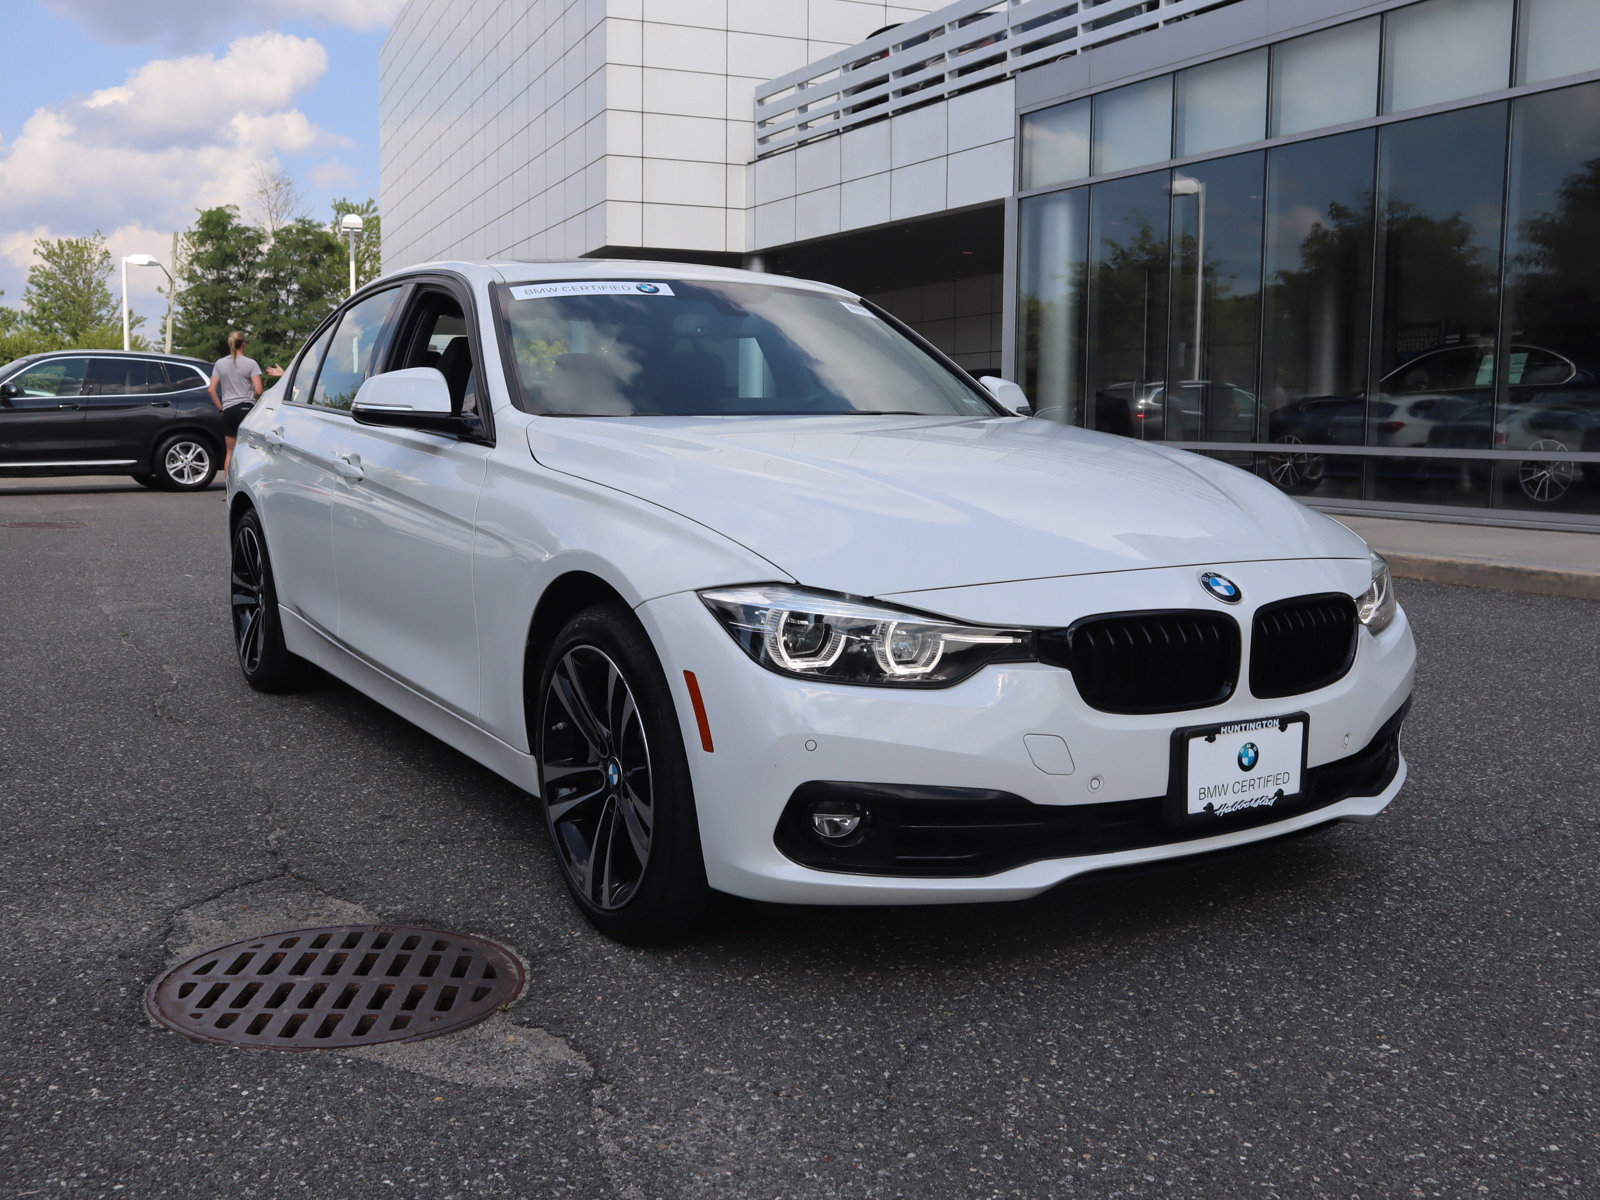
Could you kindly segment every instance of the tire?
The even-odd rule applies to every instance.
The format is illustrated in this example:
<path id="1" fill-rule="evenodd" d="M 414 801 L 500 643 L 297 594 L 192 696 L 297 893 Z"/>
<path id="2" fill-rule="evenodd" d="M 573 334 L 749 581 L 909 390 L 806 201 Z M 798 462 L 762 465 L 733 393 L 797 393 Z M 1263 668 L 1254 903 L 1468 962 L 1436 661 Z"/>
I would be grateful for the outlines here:
<path id="1" fill-rule="evenodd" d="M 1293 494 L 1313 491 L 1322 483 L 1325 473 L 1325 461 L 1322 456 L 1293 449 L 1304 444 L 1301 438 L 1292 434 L 1283 434 L 1274 438 L 1273 443 L 1287 448 L 1267 455 L 1267 471 L 1269 480 L 1282 491 Z"/>
<path id="2" fill-rule="evenodd" d="M 135 473 L 131 477 L 135 482 L 144 487 L 154 489 L 162 487 L 161 483 L 154 474 L 140 473 Z"/>
<path id="3" fill-rule="evenodd" d="M 231 554 L 230 613 L 236 656 L 247 683 L 258 691 L 273 693 L 292 691 L 306 683 L 310 665 L 286 649 L 271 568 L 259 518 L 253 510 L 245 512 L 234 525 L 230 540 Z"/>
<path id="4" fill-rule="evenodd" d="M 1528 501 L 1537 506 L 1553 507 L 1564 503 L 1579 477 L 1579 469 L 1574 463 L 1553 460 L 1526 460 L 1517 464 L 1517 478 L 1520 489 Z M 1530 443 L 1528 450 L 1562 454 L 1570 452 L 1566 443 L 1554 438 L 1543 438 Z"/>
<path id="5" fill-rule="evenodd" d="M 533 745 L 538 763 L 542 807 L 555 856 L 576 906 L 601 933 L 627 944 L 649 944 L 683 937 L 704 922 L 711 908 L 685 748 L 667 680 L 642 627 L 625 607 L 606 604 L 574 616 L 554 641 L 531 700 Z"/>
<path id="6" fill-rule="evenodd" d="M 217 473 L 218 455 L 216 448 L 205 438 L 195 434 L 177 434 L 163 440 L 158 447 L 153 462 L 153 474 L 159 486 L 167 490 L 180 491 L 199 491 L 209 486 Z"/>

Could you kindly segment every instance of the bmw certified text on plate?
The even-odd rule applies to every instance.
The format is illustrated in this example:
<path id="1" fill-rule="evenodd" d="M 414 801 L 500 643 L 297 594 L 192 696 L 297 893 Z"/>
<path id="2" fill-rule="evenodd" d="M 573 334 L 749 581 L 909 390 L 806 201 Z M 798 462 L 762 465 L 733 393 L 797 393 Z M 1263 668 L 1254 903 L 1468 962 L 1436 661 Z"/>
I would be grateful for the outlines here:
<path id="1" fill-rule="evenodd" d="M 589 261 L 554 265 L 449 263 L 414 268 L 371 283 L 328 320 L 244 423 L 228 480 L 234 629 L 241 666 L 252 685 L 279 691 L 313 662 L 540 797 L 557 860 L 581 911 L 612 937 L 647 941 L 692 927 L 712 892 L 803 903 L 919 903 L 1024 898 L 1080 873 L 1233 847 L 1333 821 L 1376 817 L 1404 783 L 1399 730 L 1412 691 L 1415 645 L 1383 562 L 1354 534 L 1247 473 L 1203 457 L 1028 417 L 1015 384 L 972 380 L 883 311 L 837 288 L 770 276 L 682 265 Z"/>

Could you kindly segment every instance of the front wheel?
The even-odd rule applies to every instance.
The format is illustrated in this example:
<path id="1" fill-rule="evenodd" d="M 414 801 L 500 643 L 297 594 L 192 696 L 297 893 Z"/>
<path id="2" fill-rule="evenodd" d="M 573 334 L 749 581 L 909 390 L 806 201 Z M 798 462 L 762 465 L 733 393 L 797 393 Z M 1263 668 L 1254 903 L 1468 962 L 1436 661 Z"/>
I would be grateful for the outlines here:
<path id="1" fill-rule="evenodd" d="M 154 463 L 154 477 L 162 488 L 179 491 L 197 491 L 209 486 L 217 472 L 218 464 L 216 450 L 203 438 L 188 434 L 179 434 L 166 439 L 157 450 Z"/>
<path id="2" fill-rule="evenodd" d="M 535 696 L 533 731 L 546 823 L 560 869 L 576 905 L 597 929 L 616 940 L 637 945 L 685 935 L 704 919 L 709 900 L 687 759 L 669 686 L 646 635 L 632 614 L 620 606 L 602 606 L 582 612 L 566 625 L 550 650 Z"/>
<path id="3" fill-rule="evenodd" d="M 285 645 L 273 576 L 258 515 L 249 510 L 235 523 L 231 543 L 231 611 L 236 653 L 246 681 L 258 691 L 271 692 L 291 691 L 305 682 L 307 662 L 290 652 Z"/>

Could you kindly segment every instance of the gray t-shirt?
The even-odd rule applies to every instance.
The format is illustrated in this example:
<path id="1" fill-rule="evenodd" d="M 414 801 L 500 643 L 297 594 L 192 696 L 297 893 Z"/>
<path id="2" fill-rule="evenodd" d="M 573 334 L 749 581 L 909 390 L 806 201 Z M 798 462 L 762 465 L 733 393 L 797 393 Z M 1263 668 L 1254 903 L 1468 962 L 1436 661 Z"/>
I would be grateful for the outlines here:
<path id="1" fill-rule="evenodd" d="M 242 354 L 236 360 L 232 355 L 225 356 L 216 362 L 213 373 L 219 382 L 219 397 L 224 407 L 255 401 L 255 395 L 252 378 L 260 374 L 260 366 L 252 359 Z"/>

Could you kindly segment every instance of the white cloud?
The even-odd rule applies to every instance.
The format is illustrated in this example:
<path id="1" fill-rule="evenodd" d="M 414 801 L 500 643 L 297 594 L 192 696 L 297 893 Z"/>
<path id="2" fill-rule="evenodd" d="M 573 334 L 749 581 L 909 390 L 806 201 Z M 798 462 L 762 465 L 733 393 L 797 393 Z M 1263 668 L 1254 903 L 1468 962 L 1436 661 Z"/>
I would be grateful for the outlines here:
<path id="1" fill-rule="evenodd" d="M 270 33 L 236 39 L 224 54 L 153 60 L 131 73 L 125 83 L 53 107 L 36 109 L 13 141 L 0 146 L 0 231 L 46 226 L 78 233 L 141 223 L 152 228 L 182 228 L 191 222 L 195 208 L 227 203 L 247 204 L 254 164 L 346 144 L 308 120 L 292 104 L 328 70 L 326 50 L 313 39 Z"/>
<path id="2" fill-rule="evenodd" d="M 389 24 L 405 0 L 223 0 L 75 0 L 48 0 L 50 11 L 75 21 L 96 37 L 122 43 L 164 42 L 173 45 L 193 45 L 245 27 L 272 28 L 292 20 L 305 20 L 358 29 L 374 29 Z"/>

